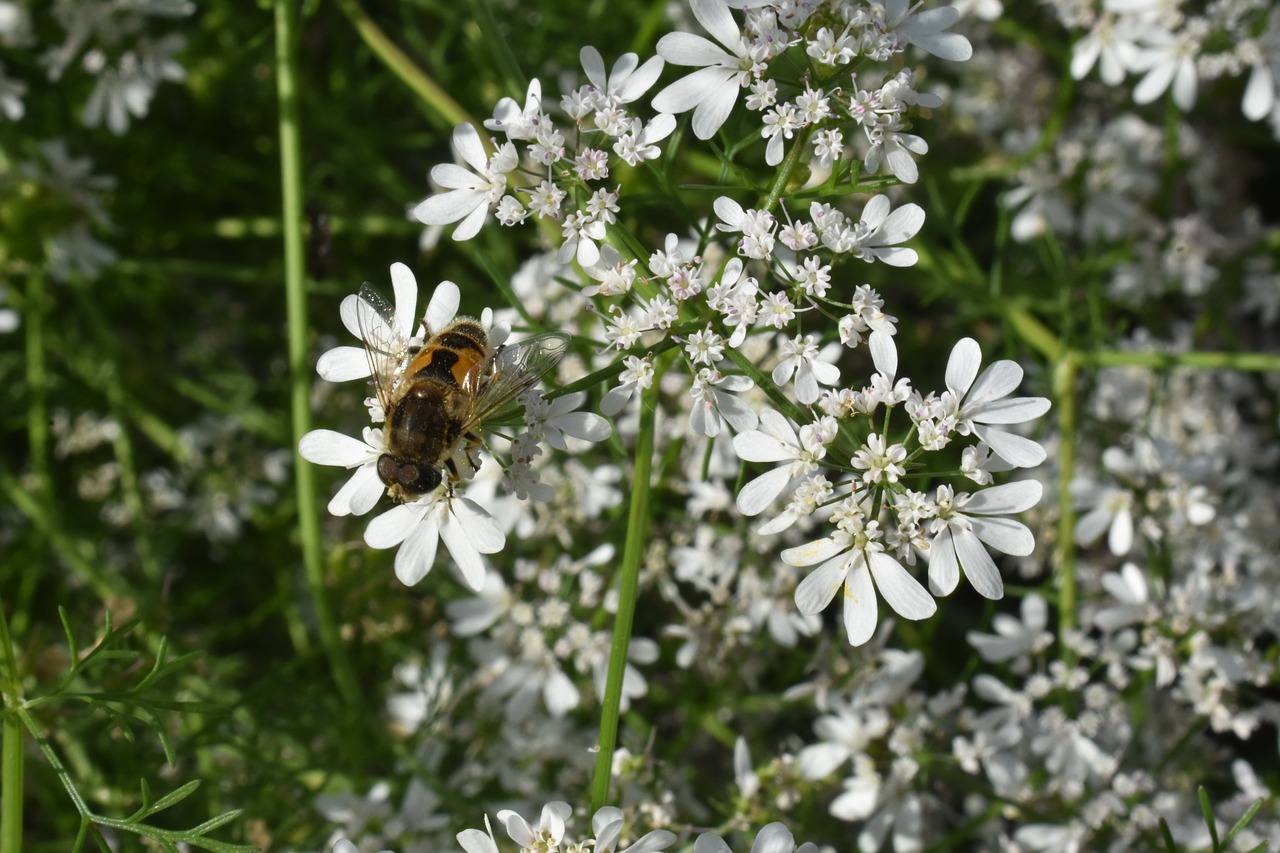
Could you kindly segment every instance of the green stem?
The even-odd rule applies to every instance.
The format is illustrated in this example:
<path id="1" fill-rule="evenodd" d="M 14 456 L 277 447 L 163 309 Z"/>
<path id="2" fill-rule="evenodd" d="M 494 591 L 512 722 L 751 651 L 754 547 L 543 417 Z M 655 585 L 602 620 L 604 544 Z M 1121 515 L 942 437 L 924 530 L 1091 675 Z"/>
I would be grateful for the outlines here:
<path id="1" fill-rule="evenodd" d="M 49 419 L 47 409 L 47 368 L 44 340 L 44 320 L 47 298 L 46 282 L 41 272 L 33 271 L 28 280 L 28 289 L 23 321 L 25 329 L 26 363 L 26 379 L 30 398 L 28 406 L 28 434 L 32 472 L 36 479 L 42 500 L 48 500 L 52 494 L 49 463 Z"/>
<path id="2" fill-rule="evenodd" d="M 1259 352 L 1231 352 L 1197 351 L 1177 353 L 1142 352 L 1130 351 L 1100 351 L 1081 355 L 1087 363 L 1101 367 L 1120 366 L 1139 366 L 1154 369 L 1166 369 L 1176 367 L 1190 367 L 1200 369 L 1226 369 L 1255 372 L 1280 372 L 1280 354 Z"/>
<path id="3" fill-rule="evenodd" d="M 808 141 L 814 130 L 814 125 L 809 125 L 802 129 L 796 134 L 788 154 L 784 160 L 766 197 L 759 205 L 758 209 L 770 211 L 777 205 L 789 184 L 794 171 L 798 166 L 807 146 Z"/>
<path id="4" fill-rule="evenodd" d="M 295 478 L 299 531 L 307 583 L 322 642 L 338 689 L 352 708 L 358 704 L 360 697 L 354 671 L 345 650 L 327 596 L 321 554 L 319 509 L 314 482 L 314 469 L 297 454 L 297 442 L 310 428 L 310 380 L 304 272 L 302 179 L 297 70 L 298 23 L 296 1 L 276 0 L 275 10 L 282 194 L 282 226 L 284 251 Z M 292 638 L 299 651 L 306 650 L 306 633 L 297 615 L 289 620 Z M 286 587 L 292 584 L 292 573 L 286 565 L 279 582 Z"/>
<path id="5" fill-rule="evenodd" d="M 1064 661 L 1073 658 L 1065 641 L 1066 635 L 1076 627 L 1077 578 L 1074 534 L 1075 520 L 1070 489 L 1073 476 L 1076 450 L 1076 409 L 1075 386 L 1080 367 L 1080 358 L 1074 351 L 1068 350 L 1057 364 L 1053 376 L 1053 391 L 1060 435 L 1058 489 L 1059 514 L 1058 545 L 1061 562 L 1059 568 L 1059 637 Z"/>
<path id="6" fill-rule="evenodd" d="M 655 417 L 659 384 L 655 375 L 655 382 L 642 395 L 640 402 L 640 421 L 635 454 L 635 463 L 621 571 L 619 598 L 605 690 L 602 702 L 599 745 L 591 795 L 592 813 L 608 803 L 613 759 L 617 740 L 623 679 L 626 665 L 637 598 L 640 568 L 648 536 L 647 525 L 650 503 L 650 483 L 655 445 Z"/>
<path id="7" fill-rule="evenodd" d="M 442 124 L 450 127 L 464 123 L 474 123 L 469 114 L 437 83 L 417 66 L 377 25 L 364 11 L 356 0 L 337 0 L 338 5 L 355 27 L 360 36 L 375 54 L 388 68 L 417 94 Z"/>
<path id="8" fill-rule="evenodd" d="M 16 712 L 23 700 L 20 679 L 7 622 L 0 606 L 0 659 L 3 663 L 3 670 L 0 674 L 0 694 L 3 698 L 3 742 L 0 746 L 0 853 L 20 853 L 22 846 L 22 831 L 24 796 L 24 744 L 23 725 Z"/>

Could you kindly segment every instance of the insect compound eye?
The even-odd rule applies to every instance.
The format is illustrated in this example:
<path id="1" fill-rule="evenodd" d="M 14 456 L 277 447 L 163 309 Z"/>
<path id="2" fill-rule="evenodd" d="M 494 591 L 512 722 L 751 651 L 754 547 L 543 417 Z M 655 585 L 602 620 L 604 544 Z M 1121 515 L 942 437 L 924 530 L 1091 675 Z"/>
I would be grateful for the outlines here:
<path id="1" fill-rule="evenodd" d="M 442 482 L 442 474 L 439 468 L 411 463 L 405 463 L 400 466 L 399 481 L 406 491 L 416 494 L 425 494 L 434 490 Z"/>
<path id="2" fill-rule="evenodd" d="M 412 495 L 421 495 L 433 491 L 442 481 L 442 473 L 438 468 L 409 461 L 402 461 L 384 453 L 377 462 L 377 472 L 381 480 L 388 486 L 398 485 L 406 493 Z"/>

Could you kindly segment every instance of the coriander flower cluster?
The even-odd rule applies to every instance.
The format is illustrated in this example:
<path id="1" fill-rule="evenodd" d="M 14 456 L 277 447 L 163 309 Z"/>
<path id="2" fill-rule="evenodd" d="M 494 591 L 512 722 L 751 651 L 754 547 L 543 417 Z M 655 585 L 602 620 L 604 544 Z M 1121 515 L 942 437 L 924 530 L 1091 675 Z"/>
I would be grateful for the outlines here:
<path id="1" fill-rule="evenodd" d="M 786 563 L 819 567 L 795 588 L 796 605 L 809 618 L 825 608 L 843 585 L 846 629 L 852 643 L 865 643 L 876 629 L 877 590 L 900 615 L 919 620 L 936 611 L 933 595 L 950 594 L 963 573 L 989 599 L 1003 595 L 999 572 L 987 550 L 1025 556 L 1035 546 L 1029 530 L 1009 517 L 1030 507 L 1042 496 L 1038 482 L 1022 481 L 971 494 L 940 485 L 931 495 L 910 488 L 929 453 L 961 454 L 956 476 L 990 487 L 993 472 L 1037 466 L 1046 456 L 1040 445 L 1016 431 L 1048 411 L 1045 398 L 1013 396 L 1023 377 L 1014 361 L 998 361 L 979 374 L 981 353 L 972 339 L 957 343 L 947 369 L 947 390 L 923 395 L 897 372 L 896 319 L 872 286 L 847 284 L 851 262 L 910 268 L 919 256 L 905 245 L 925 224 L 922 208 L 875 193 L 853 207 L 819 200 L 789 205 L 785 195 L 751 205 L 726 194 L 713 199 L 713 229 L 690 237 L 668 232 L 658 246 L 642 252 L 618 184 L 610 180 L 610 147 L 624 128 L 658 126 L 648 138 L 656 152 L 675 126 L 671 116 L 689 112 L 695 138 L 708 139 L 726 130 L 740 98 L 748 113 L 761 113 L 765 163 L 806 162 L 815 180 L 857 183 L 879 172 L 912 184 L 928 146 L 910 131 L 910 117 L 941 104 L 941 98 L 917 90 L 913 69 L 888 66 L 913 47 L 955 62 L 969 58 L 969 42 L 947 30 L 959 12 L 875 3 L 755 4 L 739 14 L 721 0 L 693 0 L 693 18 L 711 37 L 679 32 L 660 39 L 657 58 L 621 57 L 609 76 L 594 49 L 581 53 L 588 81 L 550 110 L 535 80 L 523 106 L 504 100 L 485 127 L 496 133 L 488 155 L 473 127 L 462 125 L 454 133 L 454 150 L 468 168 L 444 163 L 431 171 L 440 192 L 419 203 L 414 215 L 432 227 L 460 221 L 453 238 L 472 238 L 491 212 L 505 226 L 544 216 L 562 223 L 561 263 L 577 262 L 587 278 L 581 294 L 594 304 L 599 336 L 625 365 L 601 410 L 620 417 L 661 368 L 664 392 L 681 395 L 690 435 L 730 444 L 742 464 L 771 466 L 739 491 L 736 506 L 746 516 L 766 515 L 761 534 L 832 524 L 833 533 L 783 553 Z M 630 112 L 659 77 L 664 62 L 697 69 L 657 92 L 650 123 Z M 866 383 L 851 379 L 841 363 L 865 343 L 876 369 Z M 779 59 L 789 51 L 808 57 L 810 73 L 796 80 Z M 901 406 L 911 425 L 901 436 L 876 422 Z M 908 569 L 919 555 L 929 560 L 929 592 Z"/>
<path id="2" fill-rule="evenodd" d="M 1214 4 L 1205 9 L 1191 9 L 1184 3 L 1107 2 L 1055 2 L 1050 4 L 1063 24 L 1082 33 L 1072 49 L 1070 72 L 1075 79 L 1083 79 L 1096 68 L 1104 84 L 1119 87 L 1131 73 L 1139 78 L 1131 93 L 1135 104 L 1149 104 L 1169 92 L 1176 107 L 1185 112 L 1191 110 L 1203 85 L 1224 77 L 1247 76 L 1240 104 L 1241 113 L 1251 121 L 1268 120 L 1275 135 L 1280 139 L 1280 15 L 1273 4 L 1259 0 Z"/>
<path id="3" fill-rule="evenodd" d="M 187 75 L 176 57 L 186 47 L 186 38 L 178 32 L 155 33 L 152 29 L 153 21 L 184 18 L 195 12 L 195 4 L 186 0 L 152 0 L 144 3 L 125 0 L 55 0 L 47 4 L 0 3 L 0 47 L 11 49 L 39 46 L 35 33 L 47 27 L 62 34 L 62 43 L 45 47 L 36 58 L 51 83 L 60 83 L 73 68 L 94 78 L 94 86 L 79 116 L 87 127 L 105 126 L 115 135 L 126 133 L 132 120 L 146 117 L 156 90 L 163 82 L 182 82 Z M 13 122 L 25 116 L 29 82 L 7 76 L 4 64 L 0 62 L 0 116 Z"/>
<path id="4" fill-rule="evenodd" d="M 544 442 L 565 451 L 565 436 L 597 442 L 611 434 L 609 424 L 598 415 L 574 411 L 584 398 L 575 394 L 547 402 L 531 385 L 554 366 L 562 349 L 551 356 L 533 344 L 508 343 L 509 330 L 486 309 L 478 320 L 459 320 L 485 331 L 453 336 L 446 344 L 433 340 L 441 330 L 454 329 L 462 294 L 453 282 L 442 282 L 435 290 L 419 323 L 416 318 L 418 287 L 410 268 L 398 263 L 391 266 L 395 303 L 383 305 L 370 289 L 346 298 L 341 305 L 342 322 L 364 345 L 336 347 L 323 354 L 316 365 L 321 378 L 335 382 L 369 378 L 376 392 L 364 402 L 374 426 L 365 427 L 359 439 L 326 429 L 311 431 L 300 440 L 299 453 L 312 463 L 350 468 L 354 473 L 332 498 L 327 509 L 335 516 L 362 515 L 374 507 L 385 490 L 400 504 L 370 521 L 364 539 L 371 548 L 397 548 L 395 574 L 407 586 L 419 582 L 434 565 L 438 547 L 443 542 L 463 582 L 477 592 L 485 586 L 485 556 L 503 550 L 507 533 L 487 508 L 462 491 L 482 467 L 501 466 L 508 489 L 519 498 L 548 499 L 534 464 Z M 524 425 L 479 453 L 483 432 L 501 426 L 482 415 L 504 420 L 518 390 Z M 427 401 L 387 426 L 388 408 L 415 394 Z M 419 383 L 423 376 L 445 376 L 430 389 Z M 439 445 L 415 444 L 419 439 L 441 437 Z M 408 488 L 417 474 L 426 488 Z M 459 379 L 457 364 L 473 364 Z M 426 456 L 428 447 L 438 448 L 433 459 Z"/>

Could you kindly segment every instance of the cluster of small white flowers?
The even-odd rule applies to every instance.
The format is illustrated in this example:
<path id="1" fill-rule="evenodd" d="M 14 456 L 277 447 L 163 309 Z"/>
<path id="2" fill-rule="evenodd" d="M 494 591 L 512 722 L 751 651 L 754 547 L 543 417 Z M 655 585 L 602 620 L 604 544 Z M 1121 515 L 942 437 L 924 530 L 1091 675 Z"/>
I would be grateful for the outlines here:
<path id="1" fill-rule="evenodd" d="M 723 0 L 693 0 L 693 17 L 716 41 L 686 32 L 661 38 L 655 59 L 624 55 L 608 76 L 598 51 L 584 48 L 581 59 L 589 83 L 564 96 L 559 106 L 577 133 L 565 134 L 545 108 L 540 82 L 531 83 L 523 108 L 505 99 L 485 127 L 506 137 L 493 143 L 499 154 L 487 158 L 475 129 L 463 125 L 454 132 L 454 152 L 472 168 L 441 164 L 431 174 L 442 191 L 419 204 L 414 215 L 433 227 L 460 221 L 454 239 L 471 238 L 492 208 L 505 224 L 525 219 L 523 196 L 539 198 L 537 214 L 560 219 L 564 231 L 558 261 L 575 260 L 591 279 L 583 294 L 598 300 L 603 336 L 613 350 L 627 350 L 664 338 L 679 346 L 688 378 L 685 390 L 690 432 L 713 440 L 730 428 L 737 449 L 766 416 L 778 435 L 783 417 L 750 399 L 764 374 L 803 406 L 820 404 L 830 413 L 823 439 L 813 436 L 805 450 L 739 449 L 743 461 L 789 461 L 742 492 L 738 509 L 758 515 L 791 484 L 786 510 L 764 529 L 776 532 L 838 499 L 828 481 L 813 479 L 823 448 L 836 438 L 835 419 L 907 402 L 909 383 L 882 374 L 866 393 L 841 386 L 837 357 L 869 336 L 885 360 L 897 361 L 892 341 L 896 322 L 871 287 L 857 287 L 850 302 L 837 299 L 832 267 L 845 257 L 903 267 L 917 263 L 916 252 L 900 245 L 917 234 L 925 218 L 915 203 L 893 207 L 887 195 L 872 196 L 857 217 L 826 202 L 810 202 L 807 219 L 788 215 L 783 226 L 769 207 L 747 208 L 727 195 L 715 199 L 716 231 L 736 238 L 728 261 L 715 243 L 686 244 L 674 233 L 648 257 L 625 256 L 612 245 L 600 246 L 618 221 L 620 201 L 616 186 L 590 186 L 609 180 L 608 147 L 630 165 L 638 161 L 620 135 L 637 130 L 654 153 L 676 126 L 672 115 L 691 111 L 694 136 L 707 140 L 721 129 L 743 95 L 749 109 L 763 113 L 766 162 L 781 163 L 789 140 L 802 133 L 814 142 L 805 151 L 813 166 L 842 167 L 852 180 L 885 167 L 901 182 L 914 182 L 919 174 L 913 157 L 927 152 L 922 139 L 908 132 L 910 112 L 940 106 L 941 98 L 916 91 L 914 71 L 904 68 L 872 86 L 870 73 L 849 74 L 852 61 L 885 63 L 913 45 L 942 58 L 964 61 L 971 51 L 965 37 L 945 31 L 959 16 L 946 7 L 923 13 L 904 4 L 814 3 L 746 9 L 741 27 Z M 792 45 L 804 45 L 824 77 L 804 81 L 790 101 L 781 98 L 791 84 L 773 72 L 772 61 Z M 932 450 L 944 447 L 950 431 L 968 435 L 975 416 L 944 408 L 922 417 Z M 659 92 L 651 101 L 658 116 L 647 124 L 627 111 L 656 82 L 664 62 L 698 69 Z M 601 409 L 618 414 L 643 378 L 634 368 L 653 364 L 635 354 Z M 817 309 L 838 315 L 838 341 L 798 329 L 804 315 Z M 1034 453 L 1028 440 L 986 427 L 1007 448 L 1018 446 L 1025 466 Z M 1028 491 L 1016 500 L 982 507 L 993 513 L 1014 512 L 1034 502 Z M 861 127 L 866 143 L 860 161 L 844 139 L 847 130 Z M 903 540 L 897 527 L 888 533 L 897 550 L 927 543 L 922 533 Z M 990 481 L 982 463 L 970 460 L 966 474 L 979 484 Z M 1030 420 L 1046 408 L 1034 400 L 1012 423 Z M 772 360 L 768 374 L 751 371 L 746 364 Z M 840 33 L 808 23 L 840 21 Z M 945 568 L 939 581 L 947 591 L 955 585 Z M 1021 539 L 1008 547 L 1023 552 L 1030 547 Z M 888 487 L 897 476 L 871 481 Z M 954 527 L 971 523 L 958 513 Z M 775 347 L 760 347 L 776 334 Z"/>
<path id="2" fill-rule="evenodd" d="M 32 34 L 47 22 L 33 19 L 33 15 L 46 16 L 64 33 L 62 43 L 45 49 L 37 56 L 51 83 L 60 82 L 71 68 L 77 68 L 97 79 L 80 116 L 89 128 L 104 125 L 118 136 L 126 132 L 132 119 L 145 117 L 157 87 L 165 81 L 179 82 L 185 79 L 185 71 L 175 57 L 186 45 L 185 37 L 175 32 L 156 36 L 150 29 L 150 20 L 183 18 L 193 13 L 195 4 L 186 0 L 152 0 L 143 3 L 126 0 L 56 0 L 49 4 L 24 5 L 7 2 L 0 4 L 0 46 L 8 48 L 41 48 Z M 0 62 L 0 115 L 14 122 L 23 118 L 26 112 L 25 97 L 30 87 L 27 82 L 10 78 Z"/>
<path id="3" fill-rule="evenodd" d="M 1129 74 L 1142 75 L 1132 92 L 1137 104 L 1149 104 L 1171 90 L 1173 102 L 1184 112 L 1193 109 L 1201 83 L 1248 74 L 1240 109 L 1251 122 L 1266 119 L 1280 139 L 1280 16 L 1271 2 L 1259 0 L 1211 4 L 1206 10 L 1184 2 L 1068 2 L 1050 3 L 1065 26 L 1086 31 L 1073 47 L 1070 70 L 1074 79 L 1083 79 L 1097 66 L 1102 81 L 1112 87 L 1121 85 Z"/>
<path id="4" fill-rule="evenodd" d="M 553 718 L 562 717 L 581 705 L 584 686 L 594 687 L 597 698 L 603 695 L 610 645 L 610 632 L 591 628 L 590 619 L 602 603 L 607 583 L 600 569 L 614 558 L 613 546 L 603 545 L 577 560 L 561 559 L 547 567 L 518 559 L 512 587 L 492 570 L 476 596 L 452 601 L 447 608 L 453 634 L 461 638 L 477 638 L 468 645 L 478 667 L 471 679 L 482 688 L 483 697 L 500 705 L 504 719 L 515 725 L 525 721 L 540 703 Z M 630 643 L 622 703 L 623 710 L 647 692 L 647 682 L 637 665 L 652 664 L 657 658 L 657 644 L 645 638 L 633 638 Z"/>
<path id="5" fill-rule="evenodd" d="M 9 192 L 15 196 L 36 197 L 46 208 L 43 212 L 59 229 L 48 238 L 48 260 L 50 273 L 56 280 L 65 281 L 79 278 L 91 280 L 117 261 L 117 252 L 94 237 L 95 232 L 109 231 L 113 226 L 103 198 L 115 189 L 117 182 L 113 176 L 96 173 L 91 158 L 74 156 L 63 139 L 55 139 L 39 144 L 37 158 L 18 161 L 14 173 L 0 176 L 0 192 Z"/>
<path id="6" fill-rule="evenodd" d="M 416 584 L 432 569 L 440 542 L 444 543 L 462 580 L 474 591 L 485 587 L 486 567 L 483 556 L 501 551 L 514 518 L 506 517 L 506 527 L 472 496 L 462 494 L 462 483 L 475 477 L 479 462 L 464 435 L 443 460 L 414 460 L 434 465 L 450 462 L 455 469 L 427 494 L 418 495 L 370 521 L 364 541 L 373 548 L 399 547 L 395 559 L 396 576 L 406 585 Z M 612 429 L 600 415 L 573 411 L 586 399 L 584 394 L 565 395 L 548 402 L 535 388 L 524 393 L 525 429 L 512 438 L 502 478 L 509 492 L 519 498 L 550 501 L 556 491 L 541 481 L 534 466 L 543 442 L 560 451 L 567 451 L 566 437 L 594 443 L 608 437 Z M 380 334 L 410 349 L 389 355 L 399 359 L 394 377 L 377 377 L 395 385 L 414 345 L 419 347 L 454 320 L 462 297 L 456 285 L 446 281 L 437 287 L 419 324 L 415 312 L 419 291 L 412 271 L 399 262 L 391 267 L 396 316 L 374 318 L 375 308 L 354 294 L 342 302 L 341 316 L 349 331 L 360 337 L 371 334 L 370 322 L 391 326 Z M 314 463 L 355 469 L 353 475 L 329 502 L 328 510 L 335 516 L 362 515 L 374 507 L 386 488 L 377 466 L 390 449 L 382 428 L 366 427 L 360 440 L 324 428 L 307 433 L 298 444 L 301 456 Z M 378 348 L 388 344 L 380 340 L 364 340 L 365 347 L 342 346 L 322 354 L 316 368 L 322 379 L 338 382 L 371 377 L 374 367 L 364 347 Z M 487 308 L 480 321 L 489 332 L 490 357 L 496 356 L 509 333 L 505 326 L 495 324 Z M 385 419 L 380 401 L 374 397 L 365 401 L 374 424 Z M 486 503 L 497 505 L 496 493 Z"/>
<path id="7" fill-rule="evenodd" d="M 1035 547 L 1031 530 L 1006 516 L 1022 512 L 1038 503 L 1043 489 L 1037 480 L 1022 480 L 958 496 L 950 486 L 939 485 L 933 497 L 896 486 L 922 453 L 945 448 L 957 437 L 973 436 L 979 441 L 964 473 L 979 486 L 991 482 L 990 471 L 1039 465 L 1046 456 L 1041 446 L 1004 428 L 1036 419 L 1049 408 L 1046 398 L 1008 398 L 1022 380 L 1022 370 L 1012 361 L 996 362 L 979 375 L 980 353 L 976 342 L 966 338 L 956 345 L 947 366 L 947 391 L 922 396 L 897 375 L 897 355 L 887 334 L 872 332 L 871 347 L 879 372 L 868 389 L 828 391 L 821 416 L 796 430 L 785 416 L 771 410 L 761 414 L 761 428 L 739 433 L 732 444 L 744 461 L 784 463 L 741 489 L 736 506 L 746 515 L 758 515 L 780 498 L 787 499 L 786 510 L 762 526 L 761 533 L 779 533 L 816 509 L 811 476 L 824 466 L 838 479 L 822 482 L 822 504 L 836 530 L 828 536 L 783 552 L 784 562 L 798 567 L 819 566 L 796 587 L 796 605 L 802 613 L 815 614 L 824 609 L 844 585 L 844 622 L 851 644 L 862 644 L 873 636 L 877 622 L 876 588 L 897 613 L 909 619 L 923 619 L 937 610 L 933 599 L 901 563 L 914 564 L 918 553 L 927 557 L 930 589 L 937 596 L 955 591 L 962 570 L 980 594 L 995 600 L 1003 596 L 1003 582 L 985 547 L 1011 555 L 1029 555 Z M 870 426 L 876 412 L 904 402 L 920 449 L 910 454 L 906 445 L 893 442 Z M 865 424 L 866 438 L 847 446 L 849 432 L 841 424 Z"/>

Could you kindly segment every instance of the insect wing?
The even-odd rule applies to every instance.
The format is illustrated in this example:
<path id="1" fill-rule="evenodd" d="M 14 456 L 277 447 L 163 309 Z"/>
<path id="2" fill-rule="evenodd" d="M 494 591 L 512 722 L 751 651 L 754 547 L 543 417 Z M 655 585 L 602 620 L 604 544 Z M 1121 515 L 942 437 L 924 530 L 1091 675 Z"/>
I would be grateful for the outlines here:
<path id="1" fill-rule="evenodd" d="M 393 305 L 387 300 L 368 282 L 361 286 L 358 296 L 356 312 L 358 329 L 364 344 L 378 400 L 384 410 L 389 406 L 409 346 L 407 334 L 400 328 Z"/>
<path id="2" fill-rule="evenodd" d="M 465 428 L 469 431 L 505 408 L 518 396 L 555 368 L 567 351 L 569 336 L 557 333 L 549 333 L 535 336 L 501 347 L 494 356 L 484 371 L 476 374 L 476 395 L 473 408 L 467 419 Z"/>

